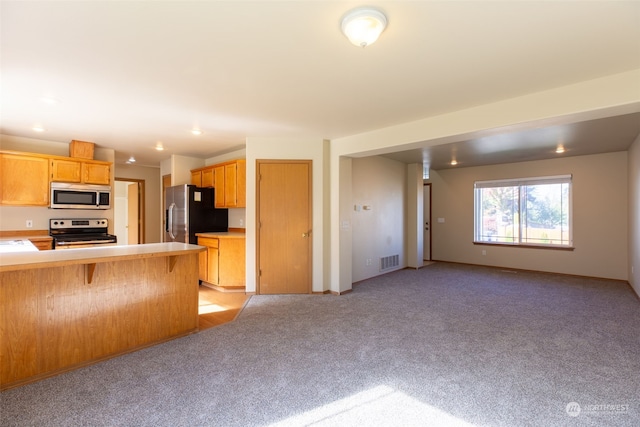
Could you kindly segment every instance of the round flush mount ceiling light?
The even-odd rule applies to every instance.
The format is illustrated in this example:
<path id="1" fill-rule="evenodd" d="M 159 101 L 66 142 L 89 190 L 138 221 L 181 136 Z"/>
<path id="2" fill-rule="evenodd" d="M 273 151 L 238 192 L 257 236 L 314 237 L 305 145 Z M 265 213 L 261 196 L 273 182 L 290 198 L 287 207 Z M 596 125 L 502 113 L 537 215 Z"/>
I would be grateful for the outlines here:
<path id="1" fill-rule="evenodd" d="M 354 9 L 349 12 L 343 17 L 341 25 L 342 31 L 352 44 L 361 47 L 365 47 L 375 42 L 386 27 L 387 23 L 387 18 L 383 13 L 375 9 L 367 7 Z"/>

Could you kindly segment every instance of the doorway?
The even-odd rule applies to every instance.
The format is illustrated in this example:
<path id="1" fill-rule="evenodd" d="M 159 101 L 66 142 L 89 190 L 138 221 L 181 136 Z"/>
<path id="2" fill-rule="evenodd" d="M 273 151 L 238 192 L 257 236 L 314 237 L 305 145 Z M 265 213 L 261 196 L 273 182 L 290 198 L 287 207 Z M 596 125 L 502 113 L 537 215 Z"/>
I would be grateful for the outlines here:
<path id="1" fill-rule="evenodd" d="M 145 181 L 143 180 L 128 178 L 115 178 L 114 217 L 114 230 L 118 240 L 118 245 L 128 245 L 141 244 L 145 242 L 144 207 L 144 201 Z"/>
<path id="2" fill-rule="evenodd" d="M 293 161 L 285 160 L 257 160 L 256 168 L 257 190 L 257 282 L 257 294 L 305 294 L 312 292 L 312 228 L 312 160 Z"/>
<path id="3" fill-rule="evenodd" d="M 431 238 L 431 183 L 425 183 L 423 186 L 423 219 L 424 223 L 423 234 L 423 261 L 431 261 L 431 248 L 432 250 Z"/>

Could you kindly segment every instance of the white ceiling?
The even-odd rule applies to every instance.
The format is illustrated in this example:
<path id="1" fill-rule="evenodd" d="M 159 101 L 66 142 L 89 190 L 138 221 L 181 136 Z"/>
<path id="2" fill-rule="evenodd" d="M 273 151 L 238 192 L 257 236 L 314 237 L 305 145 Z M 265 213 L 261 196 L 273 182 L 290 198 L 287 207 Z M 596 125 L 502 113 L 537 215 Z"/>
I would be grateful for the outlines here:
<path id="1" fill-rule="evenodd" d="M 118 164 L 134 154 L 140 164 L 153 165 L 173 154 L 207 158 L 243 147 L 247 137 L 314 137 L 331 139 L 348 136 L 586 80 L 640 68 L 640 2 L 510 1 L 369 1 L 387 14 L 389 25 L 377 43 L 364 49 L 352 46 L 340 31 L 340 18 L 350 9 L 362 5 L 361 1 L 83 1 L 1 1 L 1 133 L 55 141 L 86 140 L 115 150 Z M 509 136 L 499 135 L 431 150 L 417 150 L 391 155 L 402 161 L 441 160 L 443 168 L 453 148 L 465 156 L 466 165 L 498 155 L 494 161 L 541 158 L 558 142 L 547 140 L 558 133 L 583 135 L 567 154 L 586 154 L 593 149 L 613 151 L 626 150 L 638 133 L 638 116 L 628 115 L 614 123 L 604 119 L 575 128 L 568 126 Z M 607 131 L 607 141 L 584 142 L 590 134 Z M 60 101 L 54 106 L 40 101 L 44 95 Z M 196 137 L 188 132 L 195 126 L 205 133 Z M 47 132 L 34 134 L 33 125 L 43 126 Z M 167 149 L 161 153 L 153 149 L 159 142 Z M 625 131 L 608 132 L 620 124 Z"/>

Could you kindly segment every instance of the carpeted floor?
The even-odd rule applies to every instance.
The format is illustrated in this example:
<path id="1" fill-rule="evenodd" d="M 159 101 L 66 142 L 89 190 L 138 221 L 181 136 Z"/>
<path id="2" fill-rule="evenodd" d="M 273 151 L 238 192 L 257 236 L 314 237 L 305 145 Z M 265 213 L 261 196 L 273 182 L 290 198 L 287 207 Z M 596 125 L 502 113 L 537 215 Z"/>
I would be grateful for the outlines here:
<path id="1" fill-rule="evenodd" d="M 437 262 L 419 270 L 402 270 L 362 282 L 347 295 L 253 296 L 237 321 L 23 387 L 1 393 L 1 426 L 364 426 L 566 426 L 640 426 L 640 303 L 627 284 L 613 281 L 502 270 Z"/>

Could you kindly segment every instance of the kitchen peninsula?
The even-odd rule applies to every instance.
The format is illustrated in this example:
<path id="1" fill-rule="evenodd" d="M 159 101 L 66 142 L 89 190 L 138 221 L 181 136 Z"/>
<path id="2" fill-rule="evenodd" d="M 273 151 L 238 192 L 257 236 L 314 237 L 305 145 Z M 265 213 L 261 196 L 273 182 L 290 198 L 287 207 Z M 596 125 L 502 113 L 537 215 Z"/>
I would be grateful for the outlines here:
<path id="1" fill-rule="evenodd" d="M 198 255 L 206 249 L 199 246 L 173 242 L 125 246 L 117 246 L 51 251 L 0 254 L 0 389 L 4 390 L 151 345 L 196 332 L 198 328 Z"/>

